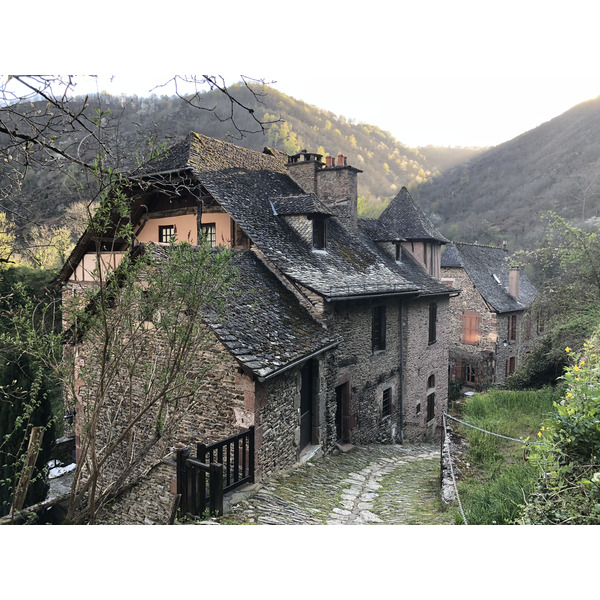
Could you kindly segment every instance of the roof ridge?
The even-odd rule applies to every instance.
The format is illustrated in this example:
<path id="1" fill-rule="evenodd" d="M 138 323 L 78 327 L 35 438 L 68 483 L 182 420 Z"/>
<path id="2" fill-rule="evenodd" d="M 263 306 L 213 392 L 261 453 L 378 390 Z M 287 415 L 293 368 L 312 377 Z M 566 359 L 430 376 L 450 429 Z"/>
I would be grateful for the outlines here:
<path id="1" fill-rule="evenodd" d="M 486 244 L 480 244 L 476 242 L 475 243 L 463 242 L 451 242 L 452 244 L 457 245 L 476 247 L 485 248 L 489 248 L 494 249 L 503 250 L 505 249 L 501 246 L 494 246 Z"/>

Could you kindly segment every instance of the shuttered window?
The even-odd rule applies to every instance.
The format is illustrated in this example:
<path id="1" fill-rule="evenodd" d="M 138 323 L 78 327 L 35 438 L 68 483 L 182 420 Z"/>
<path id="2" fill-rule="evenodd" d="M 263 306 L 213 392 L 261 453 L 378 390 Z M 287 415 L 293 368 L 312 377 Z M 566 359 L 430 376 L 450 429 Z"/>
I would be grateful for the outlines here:
<path id="1" fill-rule="evenodd" d="M 463 343 L 470 344 L 476 344 L 479 340 L 478 332 L 480 325 L 480 317 L 478 312 L 474 311 L 465 311 L 463 314 Z"/>

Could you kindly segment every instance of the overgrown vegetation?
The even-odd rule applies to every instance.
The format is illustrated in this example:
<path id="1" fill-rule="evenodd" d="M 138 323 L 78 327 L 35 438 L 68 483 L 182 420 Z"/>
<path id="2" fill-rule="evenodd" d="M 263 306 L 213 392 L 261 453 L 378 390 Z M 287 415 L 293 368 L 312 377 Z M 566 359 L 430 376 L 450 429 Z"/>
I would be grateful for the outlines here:
<path id="1" fill-rule="evenodd" d="M 521 522 L 528 524 L 600 524 L 600 328 L 596 329 L 595 335 L 585 344 L 582 353 L 572 353 L 568 346 L 565 351 L 572 356 L 572 363 L 567 369 L 563 378 L 566 390 L 561 401 L 555 404 L 555 411 L 544 421 L 535 437 L 541 443 L 532 450 L 530 464 L 536 468 L 537 484 L 529 496 L 520 516 Z"/>
<path id="2" fill-rule="evenodd" d="M 537 472 L 534 466 L 524 459 L 524 447 L 521 443 L 494 436 L 460 424 L 454 429 L 468 441 L 468 454 L 461 463 L 461 478 L 458 489 L 468 524 L 511 524 L 516 520 L 527 496 L 534 490 Z M 540 424 L 552 410 L 556 392 L 550 387 L 537 391 L 492 391 L 470 397 L 461 405 L 462 420 L 481 429 L 515 439 L 527 439 L 539 431 Z M 456 513 L 456 523 L 462 523 L 462 515 Z"/>
<path id="3" fill-rule="evenodd" d="M 0 344 L 0 517 L 20 508 L 13 505 L 24 468 L 29 441 L 34 428 L 41 428 L 43 436 L 24 502 L 27 507 L 44 499 L 48 490 L 46 467 L 56 434 L 61 432 L 62 418 L 62 399 L 56 380 L 44 368 L 40 361 L 20 352 L 15 348 Z M 49 272 L 22 267 L 15 267 L 0 271 L 0 337 L 17 335 L 14 322 L 10 317 L 11 312 L 31 302 L 33 297 L 39 305 L 47 305 L 55 299 L 47 288 L 50 278 Z M 43 327 L 42 323 L 36 318 L 36 327 Z"/>

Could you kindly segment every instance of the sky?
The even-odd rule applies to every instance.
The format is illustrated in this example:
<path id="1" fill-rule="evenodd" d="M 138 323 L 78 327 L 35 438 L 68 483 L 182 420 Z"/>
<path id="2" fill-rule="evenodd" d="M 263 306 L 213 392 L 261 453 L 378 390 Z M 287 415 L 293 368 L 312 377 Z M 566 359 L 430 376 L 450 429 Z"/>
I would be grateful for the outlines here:
<path id="1" fill-rule="evenodd" d="M 29 68 L 29 72 L 51 72 L 92 73 L 104 75 L 98 85 L 109 92 L 145 94 L 177 73 L 221 75 L 232 84 L 242 75 L 262 79 L 283 93 L 349 119 L 378 126 L 409 146 L 487 146 L 500 144 L 551 119 L 579 103 L 600 95 L 598 72 L 597 17 L 600 11 L 595 0 L 546 1 L 530 0 L 424 0 L 366 1 L 344 0 L 255 3 L 233 0 L 223 3 L 201 0 L 142 5 L 108 0 L 81 17 L 80 3 L 65 0 L 58 15 L 44 11 L 36 21 L 10 30 L 8 43 L 19 49 L 5 63 L 5 70 L 17 56 L 15 67 Z M 22 14 L 16 6 L 7 9 L 17 21 Z M 28 43 L 24 43 L 23 30 L 29 31 Z"/>

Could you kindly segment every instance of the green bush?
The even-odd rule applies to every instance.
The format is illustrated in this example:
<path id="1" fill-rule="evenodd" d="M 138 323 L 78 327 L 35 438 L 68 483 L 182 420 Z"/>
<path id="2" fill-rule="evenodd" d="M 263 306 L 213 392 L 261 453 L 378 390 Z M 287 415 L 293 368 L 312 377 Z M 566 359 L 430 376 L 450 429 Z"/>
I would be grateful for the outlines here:
<path id="1" fill-rule="evenodd" d="M 531 462 L 538 467 L 538 481 L 536 490 L 530 495 L 521 516 L 522 522 L 540 524 L 600 524 L 600 327 L 593 337 L 584 346 L 582 353 L 573 354 L 569 346 L 564 351 L 572 357 L 572 365 L 566 369 L 563 379 L 567 390 L 562 400 L 555 404 L 555 412 L 543 424 L 536 436 L 542 443 L 532 451 Z"/>

